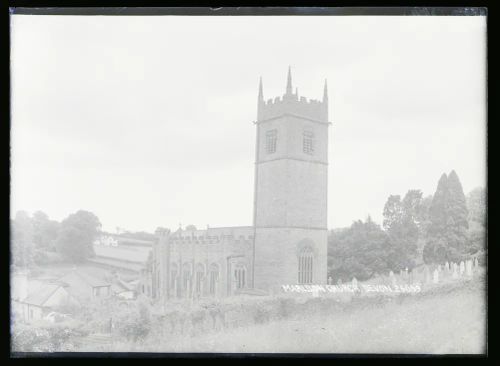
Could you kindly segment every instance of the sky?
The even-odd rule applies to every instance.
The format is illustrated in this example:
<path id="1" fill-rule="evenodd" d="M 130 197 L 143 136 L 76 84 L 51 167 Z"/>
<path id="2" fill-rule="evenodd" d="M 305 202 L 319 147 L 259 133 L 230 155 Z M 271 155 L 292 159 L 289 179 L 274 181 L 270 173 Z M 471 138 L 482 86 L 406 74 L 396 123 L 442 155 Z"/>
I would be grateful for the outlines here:
<path id="1" fill-rule="evenodd" d="M 285 93 L 287 67 L 291 66 L 293 83 L 301 96 L 314 99 L 322 98 L 324 80 L 328 79 L 330 120 L 329 147 L 328 228 L 344 227 L 368 215 L 381 224 L 383 207 L 390 194 L 404 195 L 409 189 L 421 189 L 425 195 L 433 194 L 440 176 L 455 169 L 466 192 L 485 184 L 486 164 L 486 18 L 477 16 L 416 16 L 412 17 L 332 16 L 197 17 L 183 16 L 52 16 L 12 15 L 11 28 L 11 213 L 41 210 L 57 221 L 82 208 L 97 214 L 105 230 L 153 231 L 158 226 L 174 229 L 191 224 L 203 227 L 252 225 L 253 204 L 255 125 L 259 76 L 263 78 L 265 100 Z"/>

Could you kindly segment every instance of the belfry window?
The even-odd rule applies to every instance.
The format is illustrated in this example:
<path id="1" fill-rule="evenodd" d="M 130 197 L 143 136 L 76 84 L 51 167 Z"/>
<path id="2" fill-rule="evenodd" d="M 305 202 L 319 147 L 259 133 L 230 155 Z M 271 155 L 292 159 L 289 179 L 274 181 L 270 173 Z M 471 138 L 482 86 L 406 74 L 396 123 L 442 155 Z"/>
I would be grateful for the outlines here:
<path id="1" fill-rule="evenodd" d="M 314 133 L 311 131 L 304 131 L 303 134 L 303 152 L 307 154 L 312 155 L 314 154 Z"/>
<path id="2" fill-rule="evenodd" d="M 300 251 L 298 259 L 298 284 L 312 284 L 313 278 L 313 252 L 310 247 L 306 247 Z"/>
<path id="3" fill-rule="evenodd" d="M 277 131 L 278 130 L 274 129 L 266 132 L 266 150 L 267 154 L 271 154 L 276 152 L 277 140 Z"/>

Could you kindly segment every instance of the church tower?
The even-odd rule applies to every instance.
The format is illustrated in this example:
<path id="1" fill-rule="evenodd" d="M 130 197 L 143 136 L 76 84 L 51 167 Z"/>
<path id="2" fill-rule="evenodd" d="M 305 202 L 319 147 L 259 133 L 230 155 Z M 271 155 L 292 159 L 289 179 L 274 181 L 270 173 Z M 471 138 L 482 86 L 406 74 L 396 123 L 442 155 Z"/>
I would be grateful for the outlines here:
<path id="1" fill-rule="evenodd" d="M 272 292 L 280 290 L 281 285 L 300 284 L 325 284 L 327 280 L 327 185 L 328 163 L 328 96 L 326 80 L 322 100 L 308 100 L 304 97 L 299 97 L 297 89 L 293 93 L 291 72 L 289 67 L 285 95 L 264 101 L 262 78 L 259 85 L 256 143 L 254 208 L 254 235 L 253 284 L 254 288 Z"/>

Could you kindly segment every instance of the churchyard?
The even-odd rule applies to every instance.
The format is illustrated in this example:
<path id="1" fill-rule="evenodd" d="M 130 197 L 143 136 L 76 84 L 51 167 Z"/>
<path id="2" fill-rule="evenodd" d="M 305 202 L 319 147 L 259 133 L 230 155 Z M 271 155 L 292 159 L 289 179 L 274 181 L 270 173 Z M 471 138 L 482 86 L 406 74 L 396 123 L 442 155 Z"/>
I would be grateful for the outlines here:
<path id="1" fill-rule="evenodd" d="M 401 299 L 388 298 L 380 302 L 352 303 L 344 304 L 341 311 L 327 311 L 319 313 L 304 314 L 285 321 L 277 321 L 267 324 L 234 329 L 216 336 L 206 335 L 194 338 L 186 337 L 171 345 L 165 344 L 163 350 L 178 352 L 210 350 L 216 352 L 259 352 L 350 353 L 480 353 L 484 351 L 484 314 L 483 290 L 478 282 L 469 282 L 447 288 L 437 288 L 429 293 Z M 151 347 L 152 352 L 160 347 Z"/>
<path id="2" fill-rule="evenodd" d="M 18 351 L 145 352 L 248 352 L 381 353 L 484 353 L 486 308 L 485 301 L 485 268 L 472 260 L 456 264 L 418 267 L 411 272 L 390 273 L 364 282 L 355 280 L 339 285 L 323 286 L 323 290 L 302 293 L 290 292 L 275 297 L 242 295 L 219 300 L 188 301 L 153 304 L 148 298 L 142 298 L 126 307 L 111 302 L 89 305 L 77 320 L 73 319 L 70 323 L 53 324 L 48 327 L 40 324 L 45 333 L 29 328 L 20 327 L 12 342 Z"/>
<path id="3" fill-rule="evenodd" d="M 227 313 L 225 329 L 209 329 L 210 325 L 203 329 L 193 329 L 192 324 L 186 325 L 183 334 L 177 330 L 171 331 L 165 326 L 140 342 L 109 344 L 114 351 L 143 350 L 151 352 L 235 352 L 374 353 L 435 353 L 439 354 L 468 353 L 481 353 L 485 351 L 485 327 L 486 311 L 484 281 L 485 275 L 484 268 L 464 263 L 463 267 L 459 264 L 435 269 L 430 276 L 425 268 L 412 279 L 404 273 L 386 277 L 393 283 L 387 286 L 387 278 L 381 277 L 367 283 L 358 283 L 358 288 L 368 284 L 373 288 L 402 288 L 411 281 L 419 282 L 421 291 L 397 292 L 378 292 L 372 291 L 345 292 L 309 294 L 307 299 L 298 300 L 298 296 L 278 299 L 266 304 L 264 300 L 258 301 L 249 309 L 233 310 L 238 316 Z"/>

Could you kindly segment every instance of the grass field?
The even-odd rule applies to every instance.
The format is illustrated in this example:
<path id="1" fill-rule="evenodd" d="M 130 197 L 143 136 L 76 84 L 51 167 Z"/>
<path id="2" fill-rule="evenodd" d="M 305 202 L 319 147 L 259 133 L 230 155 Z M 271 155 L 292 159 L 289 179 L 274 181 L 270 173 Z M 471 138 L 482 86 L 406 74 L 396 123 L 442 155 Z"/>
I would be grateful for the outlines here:
<path id="1" fill-rule="evenodd" d="M 395 353 L 418 354 L 424 353 L 437 354 L 480 354 L 486 351 L 485 341 L 486 311 L 484 286 L 481 280 L 476 279 L 463 282 L 399 300 L 395 299 L 382 303 L 369 302 L 345 307 L 343 311 L 333 312 L 325 316 L 312 315 L 298 319 L 284 320 L 249 327 L 229 329 L 216 333 L 200 335 L 194 337 L 186 336 L 171 340 L 150 340 L 142 344 L 127 345 L 127 351 L 166 352 L 241 352 L 260 353 L 264 352 L 307 353 Z"/>

